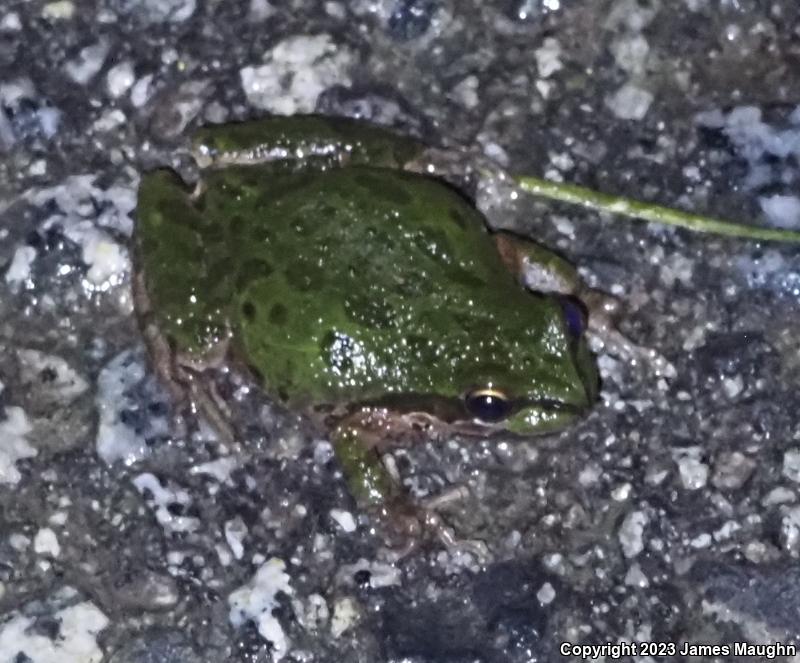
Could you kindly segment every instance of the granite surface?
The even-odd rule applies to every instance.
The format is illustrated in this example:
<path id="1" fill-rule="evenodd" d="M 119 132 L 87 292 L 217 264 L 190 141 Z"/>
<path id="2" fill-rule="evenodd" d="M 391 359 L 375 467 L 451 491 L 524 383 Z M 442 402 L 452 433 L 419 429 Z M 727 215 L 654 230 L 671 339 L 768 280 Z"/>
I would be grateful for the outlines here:
<path id="1" fill-rule="evenodd" d="M 404 483 L 420 498 L 465 485 L 467 494 L 441 511 L 462 537 L 486 541 L 488 560 L 433 545 L 394 561 L 348 494 L 326 439 L 310 435 L 303 419 L 282 411 L 244 384 L 235 395 L 247 428 L 246 454 L 229 454 L 205 427 L 184 434 L 172 428 L 172 403 L 149 367 L 131 303 L 131 254 L 138 180 L 144 169 L 178 163 L 192 127 L 266 115 L 316 112 L 361 117 L 434 141 L 477 147 L 513 172 L 535 174 L 750 223 L 800 227 L 800 6 L 793 0 L 306 0 L 3 0 L 0 11 L 0 663 L 74 663 L 329 662 L 457 663 L 559 661 L 562 643 L 773 644 L 797 644 L 800 637 L 800 431 L 798 417 L 800 259 L 796 247 L 723 239 L 603 216 L 527 198 L 494 201 L 490 222 L 537 237 L 576 263 L 589 282 L 624 300 L 624 333 L 667 357 L 676 369 L 672 378 L 601 352 L 602 396 L 591 415 L 561 435 L 523 442 L 452 439 L 393 453 Z M 703 660 L 745 660 L 741 656 L 705 654 Z M 658 660 L 642 650 L 629 660 Z"/>

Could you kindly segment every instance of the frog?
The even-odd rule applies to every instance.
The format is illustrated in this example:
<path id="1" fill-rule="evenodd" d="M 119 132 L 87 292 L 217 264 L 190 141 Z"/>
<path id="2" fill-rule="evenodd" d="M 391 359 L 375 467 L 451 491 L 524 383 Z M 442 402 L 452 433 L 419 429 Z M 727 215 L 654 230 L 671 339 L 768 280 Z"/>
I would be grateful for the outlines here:
<path id="1" fill-rule="evenodd" d="M 587 286 L 569 261 L 530 238 L 491 228 L 472 202 L 446 179 L 466 163 L 477 163 L 473 155 L 439 147 L 355 119 L 307 116 L 273 117 L 199 128 L 192 137 L 192 156 L 198 175 L 194 185 L 167 167 L 144 173 L 139 187 L 136 220 L 134 303 L 153 365 L 176 401 L 193 406 L 227 442 L 243 438 L 209 375 L 222 366 L 235 366 L 286 411 L 300 412 L 320 434 L 328 435 L 348 488 L 359 506 L 397 540 L 415 543 L 429 533 L 451 546 L 457 538 L 434 509 L 411 498 L 385 459 L 397 447 L 461 436 L 468 438 L 528 438 L 562 431 L 587 414 L 599 397 L 598 367 L 587 338 L 596 333 L 620 347 L 632 347 L 611 322 L 619 302 Z"/>

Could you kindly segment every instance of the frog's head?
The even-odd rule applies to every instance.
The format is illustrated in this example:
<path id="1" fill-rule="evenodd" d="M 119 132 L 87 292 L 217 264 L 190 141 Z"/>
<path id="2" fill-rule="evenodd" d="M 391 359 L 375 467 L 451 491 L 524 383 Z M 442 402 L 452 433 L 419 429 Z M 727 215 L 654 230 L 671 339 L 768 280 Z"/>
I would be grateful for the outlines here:
<path id="1" fill-rule="evenodd" d="M 454 421 L 455 427 L 470 432 L 506 431 L 521 435 L 534 435 L 560 430 L 588 412 L 598 395 L 598 375 L 594 358 L 588 348 L 584 334 L 585 318 L 578 304 L 568 299 L 548 296 L 540 299 L 534 307 L 518 310 L 513 321 L 506 320 L 503 336 L 493 336 L 488 344 L 484 338 L 483 345 L 489 360 L 482 359 L 479 353 L 464 358 L 464 367 L 471 371 L 473 381 L 461 395 L 464 410 L 470 420 Z M 506 336 L 517 332 L 518 338 Z M 525 331 L 517 325 L 527 325 Z"/>
<path id="2" fill-rule="evenodd" d="M 440 395 L 419 408 L 448 423 L 451 431 L 473 435 L 485 435 L 504 431 L 525 436 L 559 431 L 589 411 L 598 395 L 598 376 L 595 360 L 586 343 L 584 317 L 579 305 L 555 296 L 506 291 L 504 299 L 486 300 L 474 307 L 469 316 L 454 318 L 452 309 L 440 312 L 439 324 L 447 317 L 451 326 L 431 355 L 424 351 L 429 392 Z"/>

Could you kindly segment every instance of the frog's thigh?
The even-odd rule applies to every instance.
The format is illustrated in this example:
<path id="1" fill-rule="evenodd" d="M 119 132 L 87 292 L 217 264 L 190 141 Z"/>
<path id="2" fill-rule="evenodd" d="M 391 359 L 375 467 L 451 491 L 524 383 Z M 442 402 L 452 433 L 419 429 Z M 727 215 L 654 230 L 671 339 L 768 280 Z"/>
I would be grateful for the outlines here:
<path id="1" fill-rule="evenodd" d="M 524 286 L 534 291 L 579 296 L 585 287 L 577 271 L 570 263 L 547 248 L 533 241 L 505 231 L 498 231 L 493 234 L 494 241 L 501 258 L 506 266 Z"/>

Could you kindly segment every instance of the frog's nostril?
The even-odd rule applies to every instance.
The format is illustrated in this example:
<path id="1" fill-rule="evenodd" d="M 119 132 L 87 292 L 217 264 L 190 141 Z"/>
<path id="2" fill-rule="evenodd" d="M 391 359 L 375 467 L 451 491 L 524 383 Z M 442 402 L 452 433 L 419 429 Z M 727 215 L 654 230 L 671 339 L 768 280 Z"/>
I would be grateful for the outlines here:
<path id="1" fill-rule="evenodd" d="M 586 312 L 581 303 L 573 298 L 562 295 L 559 299 L 569 333 L 573 338 L 579 338 L 585 332 L 587 325 L 587 317 Z"/>

